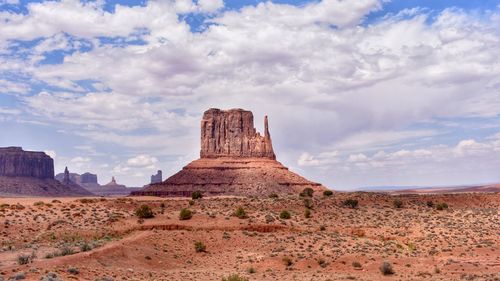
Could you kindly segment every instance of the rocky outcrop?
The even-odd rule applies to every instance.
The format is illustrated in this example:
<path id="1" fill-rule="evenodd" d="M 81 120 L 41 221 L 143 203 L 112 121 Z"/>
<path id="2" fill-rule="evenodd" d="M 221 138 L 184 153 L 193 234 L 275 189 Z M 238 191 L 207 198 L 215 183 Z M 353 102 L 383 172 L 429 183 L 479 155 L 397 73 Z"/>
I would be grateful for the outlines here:
<path id="1" fill-rule="evenodd" d="M 72 173 L 68 173 L 68 177 L 73 183 L 78 185 L 82 187 L 86 190 L 96 195 L 101 196 L 120 196 L 127 195 L 131 192 L 140 190 L 140 188 L 130 188 L 123 185 L 117 183 L 114 177 L 112 177 L 112 181 L 105 185 L 99 185 L 97 175 L 87 172 L 81 175 Z M 62 173 L 56 175 L 56 179 L 60 181 L 60 182 L 64 182 L 66 172 Z"/>
<path id="2" fill-rule="evenodd" d="M 54 179 L 54 163 L 52 158 L 43 152 L 24 151 L 21 147 L 6 147 L 4 148 L 0 148 L 0 176 L 17 177 L 31 177 L 41 179 Z"/>
<path id="3" fill-rule="evenodd" d="M 67 184 L 71 183 L 69 171 L 67 167 L 65 167 L 64 175 L 63 178 L 62 183 Z"/>
<path id="4" fill-rule="evenodd" d="M 98 175 L 87 172 L 83 174 L 80 177 L 81 184 L 98 184 L 97 177 L 97 176 Z"/>
<path id="5" fill-rule="evenodd" d="M 205 195 L 234 195 L 257 196 L 266 196 L 273 193 L 279 194 L 288 193 L 300 193 L 304 188 L 309 187 L 317 191 L 326 189 L 321 184 L 312 182 L 290 171 L 278 161 L 266 158 L 234 158 L 222 157 L 220 158 L 201 158 L 190 163 L 177 173 L 172 176 L 162 183 L 149 185 L 141 192 L 134 192 L 133 195 L 172 196 L 190 196 L 192 192 L 198 190 L 202 191 Z"/>
<path id="6" fill-rule="evenodd" d="M 229 157 L 263 157 L 271 159 L 276 159 L 273 149 L 268 127 L 268 120 L 266 115 L 264 123 L 265 127 L 265 133 L 263 137 L 256 130 L 254 126 L 253 113 L 249 111 L 241 109 L 221 110 L 212 108 L 206 111 L 201 122 L 201 145 L 200 158 L 206 158 Z"/>
<path id="7" fill-rule="evenodd" d="M 0 195 L 7 196 L 73 196 L 92 195 L 91 193 L 76 184 L 70 180 L 70 175 L 67 168 L 63 176 L 63 183 L 54 179 L 54 168 L 53 159 L 49 156 L 42 152 L 25 151 L 18 147 L 8 147 L 6 148 L 0 148 Z"/>
<path id="8" fill-rule="evenodd" d="M 264 137 L 254 130 L 253 115 L 250 111 L 235 109 L 225 111 L 217 109 L 210 109 L 204 113 L 201 123 L 201 142 L 200 159 L 193 161 L 178 172 L 161 183 L 151 184 L 140 191 L 131 193 L 134 195 L 169 196 L 190 196 L 193 191 L 199 190 L 206 195 L 237 195 L 266 196 L 272 193 L 297 193 L 308 187 L 318 191 L 326 190 L 321 184 L 312 182 L 294 173 L 277 161 L 273 150 L 267 116 L 264 120 Z"/>
<path id="9" fill-rule="evenodd" d="M 99 195 L 108 196 L 115 196 L 128 195 L 133 191 L 137 191 L 140 189 L 136 188 L 128 188 L 124 185 L 120 184 L 118 184 L 114 176 L 113 176 L 110 182 L 101 187 L 98 192 Z"/>
<path id="10" fill-rule="evenodd" d="M 159 170 L 158 169 L 157 174 L 151 176 L 151 182 L 149 183 L 153 184 L 162 182 L 162 172 L 163 171 Z"/>

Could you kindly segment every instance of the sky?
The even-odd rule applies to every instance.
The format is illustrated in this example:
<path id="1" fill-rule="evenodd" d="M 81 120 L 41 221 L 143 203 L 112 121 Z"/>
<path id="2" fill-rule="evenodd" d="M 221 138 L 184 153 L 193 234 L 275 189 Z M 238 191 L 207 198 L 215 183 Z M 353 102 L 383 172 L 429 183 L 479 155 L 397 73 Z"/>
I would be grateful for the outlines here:
<path id="1" fill-rule="evenodd" d="M 428 0 L 374 0 L 272 1 L 244 0 L 82 1 L 40 1 L 0 0 L 0 146 L 21 146 L 27 150 L 45 151 L 54 158 L 56 172 L 62 172 L 66 165 L 72 173 L 97 173 L 100 184 L 106 184 L 114 175 L 118 182 L 130 186 L 143 186 L 159 168 L 168 177 L 199 156 L 201 115 L 209 108 L 242 108 L 253 111 L 257 129 L 262 132 L 264 115 L 268 114 L 270 130 L 278 160 L 295 172 L 336 190 L 348 190 L 371 186 L 436 186 L 500 182 L 500 3 L 487 0 L 440 1 Z"/>

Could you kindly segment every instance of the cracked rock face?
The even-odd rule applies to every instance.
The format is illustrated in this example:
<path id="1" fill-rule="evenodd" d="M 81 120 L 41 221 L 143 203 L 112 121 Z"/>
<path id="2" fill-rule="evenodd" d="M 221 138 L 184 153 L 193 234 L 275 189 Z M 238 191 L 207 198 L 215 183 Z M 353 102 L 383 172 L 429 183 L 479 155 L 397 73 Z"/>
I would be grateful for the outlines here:
<path id="1" fill-rule="evenodd" d="M 251 111 L 240 109 L 222 110 L 213 108 L 205 111 L 201 124 L 201 145 L 200 158 L 206 158 L 229 157 L 246 157 L 275 159 L 276 157 L 273 150 L 271 138 L 269 132 L 267 115 L 264 121 L 265 128 L 264 137 L 257 132 L 254 126 L 253 115 Z"/>
<path id="2" fill-rule="evenodd" d="M 7 147 L 3 148 L 0 148 L 0 176 L 17 177 L 31 177 L 41 179 L 54 179 L 54 166 L 53 159 L 43 152 L 24 151 L 21 147 Z"/>

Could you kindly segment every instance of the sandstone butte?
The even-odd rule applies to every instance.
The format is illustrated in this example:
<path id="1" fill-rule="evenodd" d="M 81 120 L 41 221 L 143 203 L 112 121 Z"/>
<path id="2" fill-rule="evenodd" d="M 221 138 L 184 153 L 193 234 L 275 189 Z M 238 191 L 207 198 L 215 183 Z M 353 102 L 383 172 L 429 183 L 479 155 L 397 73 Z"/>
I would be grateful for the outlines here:
<path id="1" fill-rule="evenodd" d="M 54 163 L 52 158 L 43 152 L 24 151 L 21 147 L 5 147 L 0 149 L 0 195 L 15 196 L 70 196 L 93 195 L 81 187 L 69 181 L 69 174 L 67 169 L 65 175 L 66 182 L 62 183 L 54 179 Z"/>
<path id="2" fill-rule="evenodd" d="M 200 159 L 191 162 L 180 171 L 162 182 L 149 185 L 140 191 L 132 192 L 131 195 L 138 196 L 144 195 L 157 196 L 190 196 L 192 192 L 199 190 L 205 195 L 227 195 L 266 196 L 273 193 L 279 194 L 300 192 L 305 188 L 309 187 L 317 191 L 327 190 L 321 184 L 310 181 L 290 171 L 277 160 L 273 149 L 267 115 L 264 119 L 264 136 L 255 130 L 252 111 L 240 109 L 223 110 L 212 108 L 204 112 L 201 122 L 201 142 Z"/>

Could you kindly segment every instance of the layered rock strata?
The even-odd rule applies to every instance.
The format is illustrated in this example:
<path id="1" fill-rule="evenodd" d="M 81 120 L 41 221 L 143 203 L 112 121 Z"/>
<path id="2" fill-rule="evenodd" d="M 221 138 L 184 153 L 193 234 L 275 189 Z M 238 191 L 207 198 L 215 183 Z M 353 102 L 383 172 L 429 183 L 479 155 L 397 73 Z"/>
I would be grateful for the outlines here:
<path id="1" fill-rule="evenodd" d="M 308 187 L 318 191 L 326 190 L 321 184 L 312 182 L 294 173 L 277 161 L 272 145 L 267 115 L 264 120 L 264 136 L 260 135 L 254 127 L 252 112 L 241 109 L 222 110 L 216 109 L 209 109 L 204 114 L 201 123 L 201 140 L 200 159 L 191 162 L 180 171 L 161 183 L 151 184 L 140 191 L 131 193 L 132 195 L 171 196 L 190 196 L 193 191 L 199 190 L 206 195 L 223 195 L 266 196 L 273 193 L 281 194 L 286 193 L 297 193 Z"/>
<path id="2" fill-rule="evenodd" d="M 17 177 L 29 177 L 41 179 L 54 179 L 54 163 L 52 158 L 43 152 L 25 151 L 20 147 L 6 147 L 4 148 L 0 148 L 0 176 Z"/>
<path id="3" fill-rule="evenodd" d="M 226 111 L 212 108 L 206 111 L 203 116 L 201 123 L 201 145 L 200 158 L 206 158 L 229 157 L 263 157 L 271 159 L 276 159 L 273 149 L 270 135 L 268 127 L 268 120 L 266 115 L 264 123 L 265 129 L 264 137 L 254 129 L 253 115 L 251 111 L 239 109 L 232 109 Z"/>
<path id="4" fill-rule="evenodd" d="M 4 148 L 0 148 L 0 195 L 7 196 L 73 196 L 92 195 L 92 194 L 76 184 L 70 181 L 70 176 L 67 169 L 62 183 L 54 179 L 54 163 L 52 158 L 43 152 L 24 151 L 19 147 L 8 147 Z"/>

